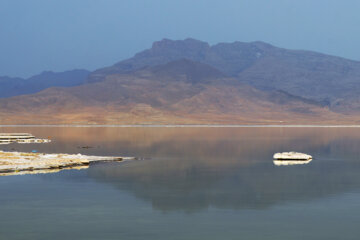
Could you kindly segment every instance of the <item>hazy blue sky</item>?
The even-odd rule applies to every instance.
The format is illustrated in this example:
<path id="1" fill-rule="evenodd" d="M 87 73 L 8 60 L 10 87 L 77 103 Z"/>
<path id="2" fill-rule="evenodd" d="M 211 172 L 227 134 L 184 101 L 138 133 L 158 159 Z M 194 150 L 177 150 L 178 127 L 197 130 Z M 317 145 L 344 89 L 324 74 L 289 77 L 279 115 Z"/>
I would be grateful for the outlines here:
<path id="1" fill-rule="evenodd" d="M 83 68 L 91 70 L 109 65 L 131 56 L 137 52 L 151 46 L 152 42 L 163 38 L 180 39 L 191 37 L 214 44 L 219 42 L 246 41 L 260 40 L 279 46 L 294 49 L 307 49 L 360 60 L 360 33 L 359 29 L 360 17 L 360 0 L 198 0 L 0 0 L 0 75 L 27 76 L 46 70 L 62 71 L 77 68 Z"/>

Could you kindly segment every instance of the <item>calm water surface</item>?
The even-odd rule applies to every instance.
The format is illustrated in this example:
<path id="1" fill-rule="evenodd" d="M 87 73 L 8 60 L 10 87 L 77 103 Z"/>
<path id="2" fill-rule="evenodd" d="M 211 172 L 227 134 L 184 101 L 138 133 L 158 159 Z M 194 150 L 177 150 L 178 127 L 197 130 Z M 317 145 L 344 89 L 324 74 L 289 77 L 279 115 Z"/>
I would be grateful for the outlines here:
<path id="1" fill-rule="evenodd" d="M 108 163 L 96 164 L 85 170 L 65 170 L 59 173 L 0 177 L 0 240 L 25 239 L 29 240 L 56 239 L 167 239 L 287 239 L 360 239 L 360 129 L 353 128 L 106 128 L 18 127 L 14 128 L 0 128 L 0 132 L 29 132 L 39 137 L 50 137 L 54 140 L 51 144 L 7 145 L 0 146 L 2 150 L 30 151 L 35 149 L 40 152 L 77 153 L 96 155 L 123 155 L 150 158 L 145 160 L 120 163 Z M 305 152 L 314 156 L 314 160 L 306 165 L 276 167 L 272 161 L 273 152 L 290 150 Z M 86 150 L 83 146 L 93 147 Z"/>

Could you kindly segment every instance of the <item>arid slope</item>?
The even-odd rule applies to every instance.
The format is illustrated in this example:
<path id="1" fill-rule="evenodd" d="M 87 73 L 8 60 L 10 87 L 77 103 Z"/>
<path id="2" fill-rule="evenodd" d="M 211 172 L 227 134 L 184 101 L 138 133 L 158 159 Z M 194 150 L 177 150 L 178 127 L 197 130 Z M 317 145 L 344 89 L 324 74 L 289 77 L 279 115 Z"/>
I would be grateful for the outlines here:
<path id="1" fill-rule="evenodd" d="M 202 63 L 183 59 L 160 65 L 147 67 L 128 73 L 120 73 L 108 74 L 103 80 L 70 88 L 51 88 L 35 94 L 19 96 L 0 100 L 0 123 L 5 124 L 272 124 L 301 123 L 305 124 L 336 123 L 355 123 L 354 119 L 341 114 L 332 112 L 325 106 L 318 102 L 291 95 L 282 91 L 262 91 L 240 82 L 235 78 L 227 76 L 213 67 Z"/>

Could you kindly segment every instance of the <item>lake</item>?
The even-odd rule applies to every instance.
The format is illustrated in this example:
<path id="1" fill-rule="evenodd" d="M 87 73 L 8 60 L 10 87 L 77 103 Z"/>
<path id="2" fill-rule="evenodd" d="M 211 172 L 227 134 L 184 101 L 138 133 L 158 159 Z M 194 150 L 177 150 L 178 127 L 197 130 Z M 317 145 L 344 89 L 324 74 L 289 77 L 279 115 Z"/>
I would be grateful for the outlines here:
<path id="1" fill-rule="evenodd" d="M 64 170 L 59 173 L 0 177 L 0 239 L 8 240 L 17 239 L 38 240 L 59 239 L 147 239 L 165 240 L 178 239 L 255 239 L 293 240 L 300 239 L 359 239 L 360 201 L 360 128 L 286 128 L 282 127 L 262 128 L 167 128 L 78 127 L 1 127 L 0 132 L 29 132 L 40 138 L 50 137 L 53 141 L 48 144 L 21 144 L 1 145 L 0 150 L 15 151 L 33 151 L 52 153 L 80 153 L 90 155 L 105 155 L 136 156 L 144 159 L 120 163 L 99 163 L 82 170 Z M 313 161 L 305 165 L 275 166 L 272 160 L 273 153 L 292 150 L 307 153 L 313 156 Z"/>

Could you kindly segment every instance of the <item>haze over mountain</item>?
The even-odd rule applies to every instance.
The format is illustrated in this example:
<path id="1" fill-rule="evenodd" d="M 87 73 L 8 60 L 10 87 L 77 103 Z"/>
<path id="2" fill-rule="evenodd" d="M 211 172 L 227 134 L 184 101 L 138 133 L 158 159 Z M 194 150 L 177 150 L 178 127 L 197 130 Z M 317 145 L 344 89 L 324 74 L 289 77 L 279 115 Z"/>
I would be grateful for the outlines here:
<path id="1" fill-rule="evenodd" d="M 0 77 L 0 98 L 4 98 L 14 96 L 35 93 L 50 87 L 68 87 L 75 86 L 83 84 L 90 72 L 86 70 L 70 70 L 72 71 L 59 72 L 55 72 L 47 71 L 37 75 L 31 77 L 27 79 L 6 77 L 7 76 Z"/>
<path id="2" fill-rule="evenodd" d="M 212 46 L 204 42 L 192 39 L 177 41 L 165 39 L 153 44 L 152 48 L 139 53 L 132 58 L 120 62 L 110 67 L 100 69 L 90 74 L 84 85 L 65 88 L 50 88 L 36 94 L 19 96 L 0 100 L 0 123 L 30 123 L 135 124 L 201 123 L 232 124 L 250 123 L 263 124 L 296 123 L 358 123 L 358 82 L 360 74 L 360 62 L 357 62 L 313 52 L 281 49 L 262 42 L 244 43 L 222 43 Z"/>
<path id="3" fill-rule="evenodd" d="M 207 43 L 193 39 L 180 40 L 176 41 L 165 39 L 153 44 L 152 48 L 138 53 L 134 57 L 120 62 L 110 67 L 97 70 L 90 75 L 88 82 L 99 81 L 109 74 L 129 72 L 147 66 L 152 66 L 183 58 L 205 63 L 242 82 L 264 90 L 282 90 L 294 95 L 315 100 L 326 104 L 332 109 L 338 111 L 360 111 L 359 99 L 360 87 L 360 62 L 314 52 L 298 50 L 289 50 L 276 47 L 266 43 L 260 42 L 245 43 L 241 42 L 227 43 L 221 43 L 211 46 Z"/>

